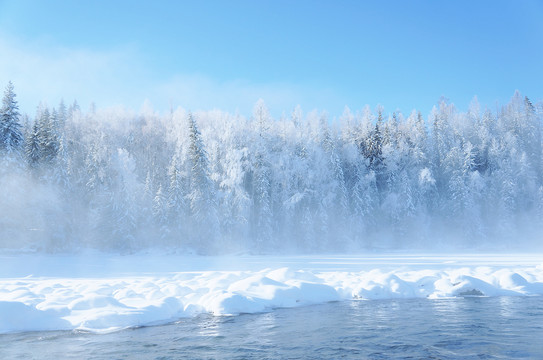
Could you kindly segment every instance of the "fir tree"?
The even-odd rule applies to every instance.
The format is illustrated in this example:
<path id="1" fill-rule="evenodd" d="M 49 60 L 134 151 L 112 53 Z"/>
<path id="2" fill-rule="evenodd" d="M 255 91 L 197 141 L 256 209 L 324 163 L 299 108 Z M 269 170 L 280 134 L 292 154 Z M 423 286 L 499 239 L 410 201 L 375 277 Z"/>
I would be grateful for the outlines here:
<path id="1" fill-rule="evenodd" d="M 56 120 L 57 114 L 55 110 L 51 113 L 46 107 L 39 117 L 38 124 L 39 127 L 38 132 L 38 136 L 41 159 L 44 163 L 51 164 L 55 159 L 58 153 L 59 145 L 58 135 L 56 129 Z"/>
<path id="2" fill-rule="evenodd" d="M 208 157 L 199 131 L 195 120 L 191 113 L 188 115 L 189 131 L 189 147 L 188 152 L 190 165 L 190 190 L 189 195 L 191 216 L 193 220 L 193 229 L 197 243 L 196 245 L 202 250 L 204 249 L 209 250 L 209 246 L 213 244 L 216 239 L 218 232 L 218 219 L 216 211 L 215 195 L 214 186 L 209 176 L 209 168 Z"/>
<path id="3" fill-rule="evenodd" d="M 162 239 L 166 238 L 169 232 L 168 225 L 168 206 L 166 197 L 162 190 L 162 185 L 160 185 L 153 200 L 153 216 L 156 224 L 158 228 L 160 238 Z"/>
<path id="4" fill-rule="evenodd" d="M 27 137 L 25 147 L 25 151 L 27 162 L 29 167 L 34 170 L 38 168 L 41 160 L 41 150 L 39 136 L 39 127 L 37 119 L 36 119 L 33 124 Z"/>
<path id="5" fill-rule="evenodd" d="M 0 152 L 3 152 L 7 154 L 15 153 L 19 153 L 23 145 L 23 137 L 21 125 L 19 119 L 18 105 L 15 98 L 14 87 L 10 80 L 6 88 L 2 102 L 2 106 L 0 110 Z"/>

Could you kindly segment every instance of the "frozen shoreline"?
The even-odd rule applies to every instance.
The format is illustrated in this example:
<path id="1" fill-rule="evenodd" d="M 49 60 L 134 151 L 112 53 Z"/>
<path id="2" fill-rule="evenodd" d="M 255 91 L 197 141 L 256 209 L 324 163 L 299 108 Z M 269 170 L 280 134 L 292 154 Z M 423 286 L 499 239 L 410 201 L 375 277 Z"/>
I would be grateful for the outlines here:
<path id="1" fill-rule="evenodd" d="M 113 331 L 127 327 L 160 324 L 204 313 L 231 315 L 269 311 L 281 307 L 294 307 L 330 301 L 359 299 L 418 298 L 434 299 L 460 296 L 522 296 L 543 295 L 543 254 L 465 254 L 453 255 L 419 254 L 390 254 L 286 256 L 229 256 L 211 257 L 171 255 L 148 255 L 118 256 L 101 254 L 79 255 L 0 254 L 0 333 L 46 330 L 62 330 L 81 329 L 97 332 Z"/>

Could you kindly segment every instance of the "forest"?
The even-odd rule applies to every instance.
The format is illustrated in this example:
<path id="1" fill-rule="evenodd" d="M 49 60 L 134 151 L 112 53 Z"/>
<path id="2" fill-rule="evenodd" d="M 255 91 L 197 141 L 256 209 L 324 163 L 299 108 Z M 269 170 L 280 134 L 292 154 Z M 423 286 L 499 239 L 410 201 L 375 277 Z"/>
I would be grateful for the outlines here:
<path id="1" fill-rule="evenodd" d="M 140 112 L 119 108 L 81 110 L 77 102 L 50 107 L 40 103 L 34 116 L 20 114 L 13 83 L 7 84 L 0 111 L 0 249 L 23 251 L 72 252 L 84 249 L 128 253 L 158 248 L 181 253 L 305 253 L 419 250 L 503 250 L 540 247 L 543 230 L 543 209 L 542 102 L 534 103 L 516 91 L 509 102 L 492 109 L 479 105 L 475 97 L 466 112 L 459 111 L 449 99 L 441 98 L 426 118 L 416 110 L 407 115 L 367 106 L 356 112 L 346 108 L 341 116 L 333 118 L 317 110 L 304 114 L 299 106 L 275 119 L 261 99 L 255 104 L 251 117 L 216 110 L 192 112 L 180 108 L 161 114 L 147 104 Z"/>

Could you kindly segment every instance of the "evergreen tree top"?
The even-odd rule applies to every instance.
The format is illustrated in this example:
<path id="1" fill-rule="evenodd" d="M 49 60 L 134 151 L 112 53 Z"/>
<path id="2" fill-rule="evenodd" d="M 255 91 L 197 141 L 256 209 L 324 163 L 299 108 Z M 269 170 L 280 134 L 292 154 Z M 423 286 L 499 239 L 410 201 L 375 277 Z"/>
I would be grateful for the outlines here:
<path id="1" fill-rule="evenodd" d="M 18 111 L 18 105 L 16 99 L 15 100 L 16 95 L 14 92 L 14 88 L 13 84 L 10 80 L 4 92 L 4 96 L 2 102 L 2 108 L 0 113 L 3 117 L 8 115 L 14 118 L 20 115 Z"/>

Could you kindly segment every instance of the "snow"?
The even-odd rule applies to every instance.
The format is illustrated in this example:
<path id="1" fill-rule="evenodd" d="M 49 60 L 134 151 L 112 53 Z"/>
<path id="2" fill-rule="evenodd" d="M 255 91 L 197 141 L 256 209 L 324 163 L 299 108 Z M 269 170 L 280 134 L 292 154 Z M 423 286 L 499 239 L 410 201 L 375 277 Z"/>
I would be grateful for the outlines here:
<path id="1" fill-rule="evenodd" d="M 144 255 L 118 256 L 100 254 L 70 255 L 0 254 L 0 333 L 49 330 L 67 330 L 78 329 L 96 332 L 109 332 L 129 327 L 162 324 L 205 313 L 211 313 L 219 316 L 264 312 L 283 307 L 295 307 L 332 301 L 413 298 L 427 298 L 433 302 L 442 298 L 476 296 L 530 296 L 543 294 L 543 256 L 539 254 L 493 255 L 415 255 L 285 256 L 224 256 L 210 257 L 148 254 Z"/>

